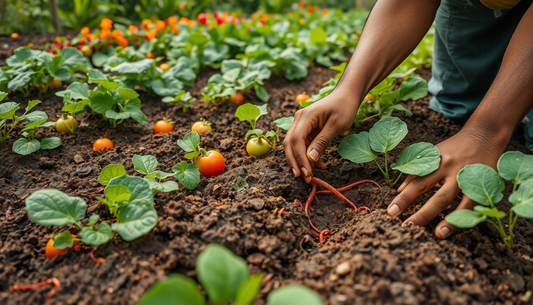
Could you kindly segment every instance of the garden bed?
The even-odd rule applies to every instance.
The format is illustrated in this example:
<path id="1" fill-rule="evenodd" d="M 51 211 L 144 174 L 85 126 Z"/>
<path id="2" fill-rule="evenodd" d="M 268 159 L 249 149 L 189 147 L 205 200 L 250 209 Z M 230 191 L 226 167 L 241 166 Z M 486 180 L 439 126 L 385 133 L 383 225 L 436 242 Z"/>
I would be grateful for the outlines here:
<path id="1" fill-rule="evenodd" d="M 382 185 L 381 189 L 367 183 L 344 193 L 358 205 L 368 206 L 372 211 L 351 212 L 346 204 L 332 195 L 320 195 L 313 203 L 310 214 L 316 227 L 335 231 L 326 246 L 300 249 L 300 242 L 310 231 L 305 214 L 294 200 L 306 201 L 310 188 L 302 179 L 293 176 L 286 162 L 282 146 L 272 150 L 266 157 L 259 159 L 246 154 L 244 136 L 248 126 L 233 116 L 238 105 L 228 104 L 195 103 L 187 114 L 178 105 L 160 103 L 160 98 L 141 94 L 142 108 L 150 122 L 144 127 L 130 120 L 113 129 L 99 115 L 86 114 L 79 117 L 81 125 L 78 135 L 62 135 L 63 147 L 49 151 L 39 151 L 26 157 L 11 153 L 11 145 L 0 147 L 0 279 L 0 304 L 42 304 L 49 287 L 26 292 L 9 292 L 9 285 L 28 284 L 56 277 L 62 285 L 50 304 L 135 304 L 154 281 L 176 272 L 195 277 L 195 261 L 208 243 L 222 244 L 247 261 L 251 272 L 273 273 L 272 279 L 264 285 L 254 304 L 264 304 L 269 291 L 290 283 L 301 283 L 317 291 L 328 304 L 521 304 L 529 304 L 533 299 L 526 298 L 533 285 L 533 223 L 521 218 L 515 229 L 516 247 L 511 252 L 503 245 L 497 231 L 485 224 L 470 230 L 463 230 L 443 242 L 434 237 L 433 230 L 441 218 L 434 220 L 425 228 L 401 226 L 401 221 L 419 209 L 435 190 L 423 196 L 400 219 L 388 217 L 385 209 L 397 192 L 387 187 L 380 172 L 370 164 L 354 164 L 340 158 L 336 148 L 343 137 L 338 137 L 324 155 L 328 169 L 315 171 L 315 175 L 338 187 L 363 179 L 374 179 Z M 117 237 L 96 251 L 96 256 L 106 259 L 105 263 L 95 263 L 89 257 L 88 248 L 78 252 L 72 250 L 51 260 L 46 259 L 44 248 L 54 228 L 40 226 L 29 220 L 24 208 L 24 199 L 37 189 L 54 188 L 88 201 L 88 215 L 98 212 L 104 221 L 111 218 L 107 207 L 94 198 L 102 195 L 104 188 L 97 182 L 100 171 L 108 164 L 122 163 L 130 175 L 134 173 L 131 158 L 136 154 L 157 156 L 160 170 L 168 171 L 183 159 L 184 153 L 176 144 L 201 117 L 213 123 L 213 133 L 202 136 L 202 148 L 219 150 L 226 159 L 226 169 L 222 176 L 203 178 L 196 189 L 157 194 L 155 202 L 160 221 L 152 232 L 132 242 L 126 242 Z M 301 107 L 293 101 L 299 92 L 316 93 L 335 72 L 325 69 L 320 72 L 314 67 L 306 79 L 289 83 L 281 77 L 273 77 L 264 85 L 271 97 L 268 107 L 269 114 L 259 122 L 259 128 L 274 127 L 265 125 L 278 118 L 292 115 Z M 428 109 L 428 98 L 404 104 L 414 113 L 410 119 L 401 114 L 410 129 L 407 137 L 390 156 L 396 160 L 402 148 L 416 142 L 425 141 L 436 144 L 459 131 L 460 127 Z M 23 108 L 29 99 L 39 99 L 44 102 L 34 109 L 45 111 L 51 119 L 61 114 L 62 100 L 53 93 L 25 98 L 11 95 Z M 156 121 L 165 118 L 175 121 L 175 130 L 169 134 L 153 135 L 153 127 Z M 108 137 L 115 145 L 115 149 L 103 152 L 92 151 L 92 144 L 98 137 Z M 203 70 L 191 92 L 199 100 L 203 88 L 214 71 Z M 521 132 L 517 132 L 507 149 L 526 152 Z M 251 189 L 237 193 L 231 186 L 239 177 L 245 178 Z M 348 271 L 337 274 L 336 267 L 349 261 Z M 51 128 L 40 132 L 44 137 L 57 133 Z M 245 101 L 261 104 L 255 96 L 248 96 Z M 461 201 L 456 199 L 444 217 Z M 374 122 L 361 128 L 367 131 Z M 352 128 L 345 135 L 359 131 Z M 275 213 L 284 207 L 284 214 Z"/>

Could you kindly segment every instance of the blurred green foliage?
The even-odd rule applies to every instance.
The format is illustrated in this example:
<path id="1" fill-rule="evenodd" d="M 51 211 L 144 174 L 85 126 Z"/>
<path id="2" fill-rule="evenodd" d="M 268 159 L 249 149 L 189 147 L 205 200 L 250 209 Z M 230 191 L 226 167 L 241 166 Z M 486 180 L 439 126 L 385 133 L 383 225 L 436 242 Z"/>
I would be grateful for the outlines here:
<path id="1" fill-rule="evenodd" d="M 48 0 L 27 0 L 23 1 L 17 0 L 0 0 L 0 34 L 8 34 L 13 32 L 22 33 L 47 32 L 53 30 L 51 19 L 51 15 Z"/>

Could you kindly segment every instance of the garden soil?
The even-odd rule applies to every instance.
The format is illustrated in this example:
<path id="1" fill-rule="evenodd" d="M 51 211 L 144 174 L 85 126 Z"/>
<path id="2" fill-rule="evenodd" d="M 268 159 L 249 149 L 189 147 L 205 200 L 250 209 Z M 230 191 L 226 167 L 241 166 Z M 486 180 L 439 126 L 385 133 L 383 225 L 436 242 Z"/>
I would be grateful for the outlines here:
<path id="1" fill-rule="evenodd" d="M 436 190 L 432 189 L 399 218 L 389 217 L 385 209 L 397 192 L 386 186 L 380 173 L 373 164 L 354 164 L 340 158 L 336 148 L 344 136 L 358 132 L 354 127 L 337 138 L 323 156 L 328 168 L 313 173 L 337 188 L 364 179 L 373 179 L 382 185 L 381 189 L 371 184 L 363 184 L 344 193 L 357 205 L 369 207 L 370 211 L 352 212 L 347 204 L 332 195 L 318 195 L 311 206 L 310 217 L 320 230 L 327 228 L 333 232 L 326 246 L 320 246 L 309 227 L 306 216 L 295 199 L 305 202 L 311 188 L 302 179 L 294 177 L 286 162 L 283 148 L 278 146 L 261 160 L 246 154 L 244 138 L 248 125 L 233 116 L 238 105 L 197 103 L 185 114 L 179 105 L 161 103 L 160 99 L 143 93 L 141 97 L 143 110 L 150 120 L 146 127 L 129 120 L 114 129 L 97 114 L 79 115 L 80 127 L 78 135 L 61 135 L 63 146 L 51 151 L 40 151 L 26 157 L 11 153 L 11 144 L 18 138 L 11 136 L 7 145 L 0 148 L 0 304 L 43 304 L 51 285 L 34 290 L 11 292 L 9 286 L 30 284 L 56 277 L 62 284 L 49 304 L 136 304 L 152 283 L 173 273 L 179 273 L 196 278 L 195 261 L 207 244 L 216 243 L 226 246 L 248 262 L 250 272 L 273 276 L 263 286 L 254 304 L 265 304 L 268 293 L 284 285 L 301 283 L 317 291 L 327 304 L 533 304 L 533 274 L 533 222 L 520 219 L 515 229 L 516 247 L 510 251 L 503 245 L 496 230 L 484 223 L 473 229 L 462 230 L 446 240 L 436 239 L 433 232 L 438 222 L 458 205 L 460 197 L 439 217 L 426 227 L 401 226 L 402 221 L 417 211 Z M 130 175 L 135 175 L 131 158 L 135 155 L 155 155 L 159 162 L 158 169 L 169 172 L 175 164 L 184 160 L 184 153 L 176 144 L 201 117 L 213 123 L 213 133 L 201 137 L 202 148 L 219 150 L 226 160 L 226 169 L 220 176 L 202 179 L 198 187 L 192 191 L 181 187 L 179 191 L 156 194 L 155 206 L 159 216 L 159 223 L 152 232 L 132 242 L 125 242 L 118 237 L 96 250 L 95 255 L 105 259 L 105 263 L 96 263 L 89 258 L 89 247 L 77 252 L 72 250 L 51 260 L 45 258 L 45 245 L 54 231 L 63 231 L 68 227 L 42 227 L 29 219 L 24 208 L 24 199 L 35 190 L 53 188 L 84 199 L 88 205 L 84 226 L 92 213 L 98 213 L 104 222 L 112 222 L 107 207 L 94 198 L 103 195 L 104 187 L 98 183 L 99 172 L 108 164 L 123 164 Z M 268 107 L 269 114 L 259 120 L 258 127 L 265 130 L 274 127 L 270 122 L 281 117 L 293 115 L 300 107 L 293 101 L 299 92 L 315 93 L 336 72 L 312 67 L 307 78 L 292 83 L 276 75 L 265 85 L 271 97 Z M 408 125 L 409 135 L 391 154 L 395 161 L 403 147 L 423 140 L 436 144 L 458 132 L 461 126 L 428 109 L 428 98 L 404 103 L 413 113 L 412 118 L 396 112 Z M 44 110 L 54 121 L 60 113 L 63 101 L 53 93 L 28 97 L 10 96 L 24 108 L 29 99 L 43 100 L 34 110 Z M 169 134 L 153 135 L 153 128 L 156 121 L 165 118 L 175 121 L 175 130 Z M 201 90 L 215 71 L 203 70 L 191 92 L 199 100 Z M 92 144 L 99 136 L 113 140 L 115 148 L 101 152 L 92 151 Z M 526 152 L 519 130 L 507 148 Z M 239 192 L 230 187 L 239 177 L 244 178 L 250 186 L 249 190 Z M 37 138 L 58 135 L 51 128 L 37 133 Z M 260 104 L 256 96 L 248 95 L 244 100 Z M 311 235 L 314 244 L 301 241 Z M 74 235 L 78 229 L 72 225 L 69 229 Z M 361 128 L 368 130 L 373 122 Z M 510 208 L 505 200 L 501 205 Z"/>

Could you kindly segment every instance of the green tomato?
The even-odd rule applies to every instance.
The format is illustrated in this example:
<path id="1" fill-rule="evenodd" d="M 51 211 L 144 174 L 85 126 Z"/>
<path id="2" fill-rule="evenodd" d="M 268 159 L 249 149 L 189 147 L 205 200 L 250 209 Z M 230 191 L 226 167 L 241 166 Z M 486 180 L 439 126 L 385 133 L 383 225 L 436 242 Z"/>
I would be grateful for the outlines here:
<path id="1" fill-rule="evenodd" d="M 246 151 L 247 149 L 248 154 L 258 157 L 260 157 L 266 154 L 270 151 L 270 145 L 266 139 L 262 138 L 254 137 L 249 140 L 246 146 Z"/>

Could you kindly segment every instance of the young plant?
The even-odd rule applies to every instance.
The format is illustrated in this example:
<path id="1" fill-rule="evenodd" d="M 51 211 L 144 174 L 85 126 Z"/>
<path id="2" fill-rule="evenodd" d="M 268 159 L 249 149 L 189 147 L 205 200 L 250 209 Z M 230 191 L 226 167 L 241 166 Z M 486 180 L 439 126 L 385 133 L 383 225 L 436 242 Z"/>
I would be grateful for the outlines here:
<path id="1" fill-rule="evenodd" d="M 478 204 L 473 210 L 463 209 L 452 212 L 445 218 L 447 222 L 460 228 L 471 228 L 482 222 L 487 222 L 496 227 L 505 245 L 509 248 L 513 249 L 513 230 L 519 217 L 533 219 L 533 156 L 514 151 L 504 153 L 500 158 L 497 165 L 498 172 L 489 166 L 481 164 L 473 164 L 465 166 L 457 175 L 458 184 L 463 193 Z M 504 179 L 511 182 L 513 186 L 512 192 L 508 199 L 513 205 L 509 212 L 508 221 L 508 233 L 500 220 L 505 217 L 506 213 L 497 209 L 495 205 L 503 199 Z"/>
<path id="2" fill-rule="evenodd" d="M 242 191 L 248 190 L 249 186 L 249 184 L 243 178 L 239 176 L 237 179 L 236 183 L 234 183 L 231 185 L 233 189 L 234 189 L 239 192 Z"/>
<path id="3" fill-rule="evenodd" d="M 213 304 L 228 304 L 249 305 L 254 301 L 261 287 L 263 278 L 262 274 L 250 274 L 246 263 L 241 257 L 234 255 L 229 249 L 217 244 L 209 244 L 198 258 L 196 268 L 199 281 L 202 285 L 208 297 L 207 303 L 196 282 L 192 279 L 180 274 L 172 274 L 165 280 L 155 283 L 146 292 L 138 305 L 178 304 L 194 304 L 198 305 Z M 298 285 L 290 285 L 270 293 L 268 297 L 268 304 L 273 305 L 305 304 L 312 305 L 323 305 L 324 303 L 316 293 L 306 287 Z"/>
<path id="4" fill-rule="evenodd" d="M 28 155 L 33 153 L 39 150 L 48 150 L 56 148 L 62 145 L 62 141 L 59 137 L 55 137 L 43 138 L 39 141 L 40 140 L 35 139 L 35 131 L 39 128 L 45 128 L 50 127 L 55 125 L 55 122 L 47 122 L 48 116 L 44 113 L 44 118 L 38 120 L 30 123 L 26 124 L 22 130 L 22 137 L 13 143 L 12 151 L 18 154 L 23 155 Z"/>
<path id="5" fill-rule="evenodd" d="M 192 98 L 190 92 L 186 92 L 185 90 L 181 90 L 174 98 L 170 96 L 164 97 L 161 102 L 168 103 L 180 103 L 184 112 L 187 112 L 188 108 L 190 108 L 192 105 L 196 100 L 196 98 Z"/>
<path id="6" fill-rule="evenodd" d="M 188 176 L 186 169 L 194 166 L 202 176 L 207 177 L 215 176 L 221 174 L 225 167 L 225 161 L 222 155 L 217 151 L 213 150 L 207 151 L 200 147 L 200 135 L 196 132 L 190 132 L 184 136 L 184 138 L 177 141 L 178 146 L 188 153 L 185 156 L 186 159 L 192 159 L 194 164 L 189 164 L 184 161 L 176 165 L 174 168 L 181 171 L 184 176 Z"/>
<path id="7" fill-rule="evenodd" d="M 439 149 L 431 143 L 423 142 L 416 143 L 407 147 L 401 152 L 397 163 L 391 165 L 391 169 L 401 171 L 396 180 L 390 179 L 389 175 L 388 152 L 395 148 L 405 137 L 408 132 L 406 124 L 397 117 L 384 117 L 367 132 L 363 132 L 345 137 L 342 141 L 338 148 L 338 152 L 343 158 L 355 163 L 363 163 L 374 161 L 384 176 L 387 183 L 392 187 L 398 182 L 403 173 L 411 175 L 424 176 L 429 174 L 438 169 L 441 160 Z M 378 164 L 377 158 L 382 152 L 384 155 L 384 169 Z"/>

